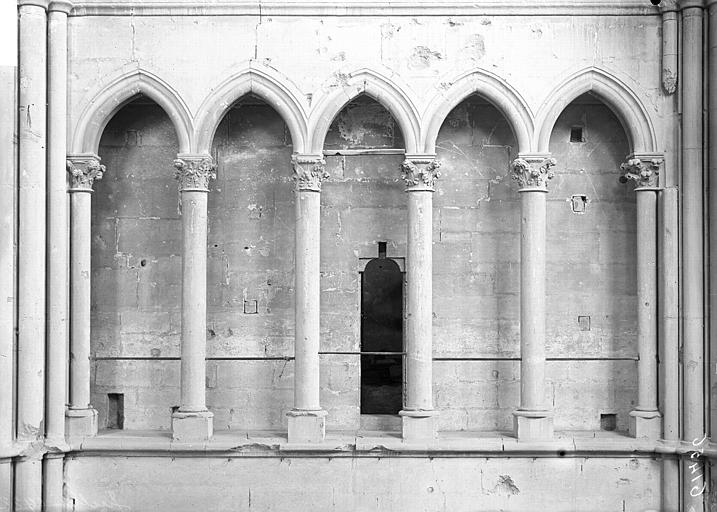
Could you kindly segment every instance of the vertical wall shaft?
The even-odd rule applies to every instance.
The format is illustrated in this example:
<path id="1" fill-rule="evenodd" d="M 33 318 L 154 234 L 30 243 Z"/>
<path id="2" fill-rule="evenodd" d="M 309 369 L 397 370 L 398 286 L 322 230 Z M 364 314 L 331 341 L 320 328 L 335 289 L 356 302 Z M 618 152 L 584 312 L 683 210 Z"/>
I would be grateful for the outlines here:
<path id="1" fill-rule="evenodd" d="M 704 431 L 704 353 L 704 324 L 703 195 L 704 191 L 703 168 L 703 9 L 696 3 L 689 3 L 682 11 L 683 20 L 682 41 L 682 189 L 682 244 L 683 356 L 682 361 L 683 383 L 683 440 L 690 442 L 702 438 Z M 702 496 L 690 496 L 692 484 L 690 477 L 689 459 L 685 459 L 683 467 L 683 505 L 686 511 L 690 506 L 700 511 L 702 507 Z"/>
<path id="2" fill-rule="evenodd" d="M 206 295 L 207 235 L 207 191 L 183 190 L 182 196 L 183 254 L 182 270 L 183 274 L 182 289 L 182 346 L 181 369 L 181 404 L 180 411 L 186 412 L 206 411 L 205 397 L 206 353 Z"/>
<path id="3" fill-rule="evenodd" d="M 521 276 L 520 282 L 521 354 L 521 410 L 530 411 L 545 410 L 545 309 L 546 199 L 547 191 L 539 190 L 525 190 L 520 192 L 521 200 Z"/>
<path id="4" fill-rule="evenodd" d="M 45 343 L 46 227 L 45 222 L 46 206 L 46 13 L 43 7 L 29 4 L 19 6 L 19 154 L 18 315 L 17 380 L 18 397 L 17 406 L 17 436 L 20 441 L 34 441 L 42 439 L 44 432 Z M 39 510 L 41 506 L 41 459 L 28 457 L 18 462 L 16 470 L 16 510 Z"/>
<path id="5" fill-rule="evenodd" d="M 17 67 L 8 65 L 0 65 L 0 120 L 0 169 L 0 202 L 3 206 L 0 210 L 0 269 L 4 269 L 0 273 L 0 453 L 10 451 L 14 438 L 14 430 L 13 426 L 14 410 L 13 396 L 14 384 L 15 298 L 15 228 L 17 203 L 15 199 L 16 171 L 16 153 L 17 87 Z M 12 463 L 10 459 L 0 460 L 0 510 L 10 509 L 12 505 Z"/>
<path id="6" fill-rule="evenodd" d="M 68 225 L 66 156 L 67 90 L 67 12 L 51 9 L 48 15 L 48 202 L 48 299 L 47 382 L 47 435 L 49 439 L 64 440 L 67 368 L 68 306 Z"/>
<path id="7" fill-rule="evenodd" d="M 296 191 L 296 308 L 295 381 L 294 408 L 298 410 L 320 410 L 319 391 L 319 372 L 320 288 L 320 192 L 313 190 L 300 190 Z"/>
<path id="8" fill-rule="evenodd" d="M 412 190 L 408 190 L 408 224 L 406 274 L 407 283 L 406 320 L 406 385 L 405 410 L 433 410 L 432 393 L 432 220 L 432 210 L 433 190 Z"/>
<path id="9" fill-rule="evenodd" d="M 638 399 L 637 410 L 646 411 L 657 411 L 657 263 L 656 259 L 657 237 L 656 217 L 657 213 L 657 196 L 654 190 L 638 190 L 636 194 L 637 210 L 637 283 L 638 305 L 637 312 L 638 334 Z"/>
<path id="10" fill-rule="evenodd" d="M 91 236 L 91 190 L 74 189 L 71 194 L 71 216 L 72 220 L 70 236 L 71 254 L 71 308 L 72 312 L 71 335 L 71 349 L 70 366 L 71 370 L 70 401 L 70 407 L 74 409 L 88 409 L 90 405 L 90 306 L 91 288 L 90 284 L 91 250 L 90 240 Z"/>

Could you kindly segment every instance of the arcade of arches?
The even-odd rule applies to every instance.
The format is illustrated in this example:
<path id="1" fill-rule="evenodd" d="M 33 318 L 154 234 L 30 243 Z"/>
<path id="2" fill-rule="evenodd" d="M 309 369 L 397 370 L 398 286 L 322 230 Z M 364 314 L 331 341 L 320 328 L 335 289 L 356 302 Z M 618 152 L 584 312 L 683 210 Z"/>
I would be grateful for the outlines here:
<path id="1" fill-rule="evenodd" d="M 420 1 L 412 9 L 359 2 L 170 3 L 19 1 L 19 67 L 0 71 L 9 92 L 2 110 L 0 200 L 7 205 L 0 222 L 0 284 L 0 406 L 0 510 L 535 510 L 710 510 L 714 379 L 709 362 L 717 347 L 711 323 L 713 208 L 711 137 L 717 87 L 701 77 L 717 73 L 715 54 L 703 65 L 702 42 L 717 38 L 715 1 L 664 2 L 660 9 L 640 1 L 574 2 L 473 3 Z"/>

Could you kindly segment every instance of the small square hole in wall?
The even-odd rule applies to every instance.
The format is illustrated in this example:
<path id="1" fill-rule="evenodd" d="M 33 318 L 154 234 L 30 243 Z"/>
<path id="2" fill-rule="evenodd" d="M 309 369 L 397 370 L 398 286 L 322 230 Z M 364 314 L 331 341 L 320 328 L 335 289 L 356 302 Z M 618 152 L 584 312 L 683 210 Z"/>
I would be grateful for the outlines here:
<path id="1" fill-rule="evenodd" d="M 580 331 L 590 331 L 591 329 L 590 323 L 591 317 L 589 316 L 578 316 L 578 323 Z"/>
<path id="2" fill-rule="evenodd" d="M 108 393 L 108 405 L 107 428 L 110 429 L 123 429 L 124 425 L 124 395 L 120 393 Z"/>
<path id="3" fill-rule="evenodd" d="M 576 143 L 585 142 L 583 126 L 572 126 L 570 132 L 570 143 Z"/>
<path id="4" fill-rule="evenodd" d="M 571 208 L 573 213 L 584 214 L 586 211 L 588 200 L 587 195 L 581 194 L 575 194 L 570 197 Z"/>
<path id="5" fill-rule="evenodd" d="M 258 301 L 256 300 L 245 300 L 244 303 L 244 314 L 258 314 Z"/>
<path id="6" fill-rule="evenodd" d="M 617 427 L 617 415 L 614 413 L 605 413 L 600 415 L 600 426 L 601 430 L 610 431 L 615 431 Z"/>

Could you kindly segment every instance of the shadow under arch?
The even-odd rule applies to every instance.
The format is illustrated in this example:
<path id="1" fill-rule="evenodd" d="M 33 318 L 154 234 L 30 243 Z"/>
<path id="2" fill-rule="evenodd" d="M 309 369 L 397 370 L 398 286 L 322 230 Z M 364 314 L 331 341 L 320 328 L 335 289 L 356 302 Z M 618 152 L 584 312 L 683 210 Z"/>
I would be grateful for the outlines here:
<path id="1" fill-rule="evenodd" d="M 159 105 L 169 117 L 175 129 L 179 145 L 179 153 L 190 153 L 192 148 L 193 122 L 187 106 L 174 89 L 153 74 L 141 69 L 137 69 L 117 77 L 106 86 L 90 101 L 80 117 L 73 134 L 70 153 L 78 154 L 85 153 L 97 154 L 101 137 L 108 123 L 119 110 L 139 95 L 144 95 Z"/>
<path id="2" fill-rule="evenodd" d="M 573 74 L 552 91 L 543 103 L 537 117 L 537 151 L 548 153 L 550 137 L 557 120 L 566 107 L 582 94 L 591 93 L 605 103 L 620 121 L 627 135 L 631 153 L 650 153 L 656 151 L 656 139 L 654 128 L 644 107 L 634 92 L 625 84 L 613 75 L 594 67 L 590 67 Z"/>
<path id="3" fill-rule="evenodd" d="M 534 119 L 531 110 L 519 93 L 498 76 L 484 70 L 477 69 L 462 74 L 448 82 L 449 86 L 435 95 L 429 103 L 424 115 L 426 122 L 425 128 L 422 133 L 421 142 L 425 153 L 431 154 L 435 153 L 436 140 L 441 127 L 452 110 L 471 95 L 476 94 L 480 96 L 497 108 L 509 123 L 517 141 L 519 152 L 529 152 L 531 148 L 531 135 L 534 129 Z"/>
<path id="4" fill-rule="evenodd" d="M 266 71 L 253 68 L 249 68 L 229 78 L 216 87 L 200 106 L 196 120 L 196 153 L 210 153 L 213 138 L 221 121 L 232 106 L 240 99 L 249 94 L 253 94 L 265 101 L 270 106 L 277 111 L 287 125 L 291 135 L 294 152 L 301 153 L 305 152 L 305 142 L 307 138 L 307 118 L 301 93 L 291 83 L 287 78 L 278 78 Z"/>
<path id="5" fill-rule="evenodd" d="M 311 139 L 309 150 L 311 154 L 321 154 L 326 136 L 331 124 L 335 118 L 350 101 L 363 94 L 368 96 L 375 100 L 388 110 L 399 125 L 403 135 L 406 154 L 413 154 L 418 153 L 420 149 L 418 142 L 420 123 L 418 112 L 413 102 L 407 94 L 406 90 L 386 77 L 372 70 L 366 69 L 361 69 L 349 74 L 340 87 L 336 87 L 327 94 L 320 98 L 311 113 L 309 120 Z"/>

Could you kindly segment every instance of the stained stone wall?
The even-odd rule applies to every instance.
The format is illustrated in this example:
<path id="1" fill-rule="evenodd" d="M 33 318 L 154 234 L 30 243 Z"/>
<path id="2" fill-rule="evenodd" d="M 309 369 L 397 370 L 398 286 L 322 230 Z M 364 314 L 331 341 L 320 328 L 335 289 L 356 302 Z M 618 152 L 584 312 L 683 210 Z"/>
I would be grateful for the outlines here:
<path id="1" fill-rule="evenodd" d="M 292 138 L 281 116 L 259 98 L 247 97 L 229 111 L 216 132 L 212 152 L 219 168 L 209 196 L 207 401 L 219 430 L 283 430 L 293 392 L 293 294 L 294 201 L 291 169 Z M 474 95 L 450 113 L 438 135 L 437 154 L 443 165 L 434 200 L 434 392 L 441 430 L 509 430 L 519 399 L 519 195 L 509 175 L 509 162 L 517 156 L 516 137 L 498 109 Z M 616 414 L 616 427 L 623 431 L 636 396 L 635 362 L 610 358 L 635 358 L 635 193 L 617 181 L 619 164 L 628 152 L 626 135 L 611 110 L 587 95 L 568 107 L 555 126 L 550 148 L 559 163 L 548 196 L 548 286 L 547 351 L 549 359 L 547 399 L 555 408 L 557 429 L 600 429 L 600 414 Z M 172 125 L 159 107 L 144 99 L 126 106 L 108 125 L 99 150 L 108 171 L 93 197 L 93 353 L 98 359 L 94 364 L 93 399 L 106 425 L 107 393 L 125 394 L 125 429 L 168 428 L 171 408 L 179 403 L 180 220 L 171 163 L 178 150 Z M 404 137 L 392 116 L 377 102 L 361 95 L 335 118 L 326 140 L 328 180 L 322 191 L 321 234 L 321 351 L 321 387 L 322 404 L 328 411 L 328 429 L 352 430 L 360 427 L 360 313 L 360 273 L 362 262 L 377 255 L 377 241 L 386 241 L 388 257 L 406 257 L 406 198 L 399 171 Z M 572 195 L 587 197 L 585 212 L 574 213 Z M 570 130 L 582 126 L 585 142 L 570 142 Z M 351 154 L 355 149 L 381 149 L 382 154 Z"/>

